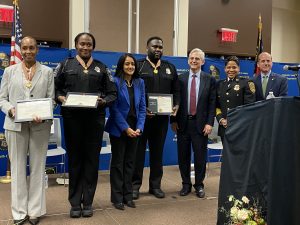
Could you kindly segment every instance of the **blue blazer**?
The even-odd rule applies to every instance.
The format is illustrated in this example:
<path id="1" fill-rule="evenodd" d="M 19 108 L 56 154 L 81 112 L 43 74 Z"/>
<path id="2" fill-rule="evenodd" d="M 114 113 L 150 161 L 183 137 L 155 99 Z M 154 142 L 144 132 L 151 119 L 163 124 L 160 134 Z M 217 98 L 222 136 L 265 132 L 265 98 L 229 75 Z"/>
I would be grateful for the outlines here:
<path id="1" fill-rule="evenodd" d="M 277 97 L 283 96 L 287 96 L 288 92 L 288 83 L 287 78 L 274 73 L 271 73 L 269 77 L 266 89 L 265 98 L 262 90 L 261 75 L 259 75 L 253 78 L 253 82 L 255 83 L 256 89 L 256 101 L 264 100 L 267 96 L 269 92 L 273 92 L 274 96 Z"/>
<path id="2" fill-rule="evenodd" d="M 110 114 L 105 127 L 105 131 L 114 136 L 119 137 L 121 136 L 122 132 L 124 132 L 129 126 L 126 120 L 128 114 L 130 109 L 130 101 L 126 83 L 118 77 L 114 77 L 114 78 L 118 93 L 118 97 L 109 109 Z M 145 91 L 144 81 L 138 77 L 137 79 L 133 79 L 134 96 L 135 108 L 137 119 L 136 129 L 143 131 L 146 115 Z"/>

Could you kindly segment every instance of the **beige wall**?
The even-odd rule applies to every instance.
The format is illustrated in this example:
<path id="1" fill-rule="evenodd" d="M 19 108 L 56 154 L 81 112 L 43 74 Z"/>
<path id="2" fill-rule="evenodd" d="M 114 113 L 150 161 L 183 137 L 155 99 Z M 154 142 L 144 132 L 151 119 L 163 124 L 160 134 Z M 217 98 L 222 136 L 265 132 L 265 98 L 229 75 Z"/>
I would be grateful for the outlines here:
<path id="1" fill-rule="evenodd" d="M 78 34 L 82 32 L 86 32 L 84 24 L 85 12 L 84 8 L 85 6 L 85 0 L 72 0 L 70 1 L 69 10 L 69 48 L 75 48 L 75 44 L 74 40 L 77 35 Z"/>
<path id="2" fill-rule="evenodd" d="M 154 36 L 158 36 L 162 38 L 164 42 L 164 55 L 173 55 L 173 31 L 174 23 L 173 25 L 174 17 L 174 0 L 140 0 L 140 53 L 146 53 L 146 42 L 149 37 Z"/>
<path id="3" fill-rule="evenodd" d="M 271 34 L 272 12 L 272 0 L 234 0 L 226 1 L 204 0 L 189 0 L 189 20 L 188 43 L 188 48 L 191 49 L 197 47 L 202 49 L 207 53 L 244 56 L 254 56 L 256 52 L 257 32 L 258 17 L 261 12 L 263 22 L 263 31 L 264 49 L 269 52 L 271 48 Z M 222 43 L 218 34 L 219 28 L 229 28 L 238 30 L 237 41 L 236 43 Z"/>
<path id="4" fill-rule="evenodd" d="M 179 0 L 179 17 L 178 36 L 178 42 L 177 44 L 178 56 L 185 56 L 187 55 L 188 47 L 188 26 L 189 0 Z"/>
<path id="5" fill-rule="evenodd" d="M 188 47 L 199 47 L 208 52 L 218 53 L 237 52 L 234 47 L 228 45 L 222 46 L 216 39 L 216 30 L 220 27 L 229 25 L 240 30 L 237 46 L 246 41 L 248 48 L 241 53 L 253 55 L 255 52 L 257 29 L 257 15 L 250 13 L 252 9 L 249 5 L 248 19 L 255 25 L 247 26 L 242 25 L 236 10 L 232 10 L 230 5 L 220 5 L 216 6 L 209 0 L 178 0 L 179 4 L 178 39 L 177 47 L 178 55 L 185 56 L 186 54 L 188 41 L 188 32 L 191 40 Z M 267 17 L 262 12 L 263 18 L 263 37 L 265 50 L 271 51 L 274 61 L 283 62 L 300 62 L 300 0 L 272 0 L 272 15 L 266 8 L 268 0 L 266 0 L 260 9 L 268 11 L 266 15 L 271 15 L 271 27 Z M 45 1 L 37 0 L 20 0 L 21 14 L 24 35 L 31 35 L 39 39 L 59 41 L 63 41 L 63 47 L 69 47 L 69 32 L 76 28 L 76 23 L 69 24 L 69 0 L 52 0 L 45 5 Z M 128 0 L 90 0 L 90 32 L 95 35 L 97 42 L 97 50 L 127 52 Z M 174 4 L 174 0 L 140 0 L 140 43 L 139 47 L 140 53 L 145 53 L 146 45 L 146 40 L 151 36 L 156 35 L 160 36 L 164 39 L 165 47 L 165 55 L 173 55 Z M 195 29 L 188 31 L 188 19 L 192 14 L 199 15 L 204 15 L 204 19 L 199 20 Z M 11 26 L 3 23 L 0 26 L 0 35 L 6 37 L 10 37 L 11 31 Z M 135 8 L 136 0 L 133 0 L 133 6 L 132 53 L 135 49 Z M 189 14 L 189 3 L 195 2 L 201 7 L 197 10 L 192 7 Z M 249 1 L 246 2 L 241 0 L 237 6 L 247 6 L 247 2 L 251 2 L 252 7 L 257 8 L 253 2 Z M 80 25 L 80 31 L 82 31 L 83 14 L 77 15 Z M 231 19 L 223 13 L 226 11 L 230 13 L 235 12 L 235 16 Z M 11 0 L 1 0 L 1 4 L 12 5 Z M 246 36 L 243 31 L 245 27 L 251 34 Z M 207 35 L 207 40 L 202 38 Z M 192 41 L 197 39 L 198 43 Z M 199 30 L 202 32 L 194 33 Z M 211 22 L 217 22 L 212 25 Z M 84 0 L 75 0 L 80 1 L 84 2 Z"/>
<path id="6" fill-rule="evenodd" d="M 127 52 L 128 48 L 128 0 L 90 0 L 90 32 L 94 34 L 97 41 L 96 50 L 112 51 L 118 51 Z M 160 36 L 164 41 L 164 55 L 171 55 L 173 47 L 173 19 L 174 7 L 173 0 L 140 0 L 140 24 L 139 53 L 146 53 L 146 41 L 151 36 Z M 135 15 L 136 1 L 133 0 L 132 25 L 132 47 L 131 51 L 135 53 L 135 28 L 136 20 Z"/>
<path id="7" fill-rule="evenodd" d="M 23 31 L 23 36 L 29 35 L 34 37 L 39 40 L 58 41 L 62 42 L 62 47 L 68 48 L 69 26 L 69 0 L 53 0 L 49 1 L 33 0 L 19 0 L 20 8 L 20 14 Z M 8 29 L 0 28 L 0 35 L 5 37 L 11 36 L 11 25 Z M 1 0 L 1 4 L 12 5 L 12 0 Z"/>
<path id="8" fill-rule="evenodd" d="M 280 62 L 300 63 L 300 0 L 284 0 L 286 1 L 278 0 L 273 0 L 273 5 L 272 9 L 273 13 L 272 18 L 272 43 L 271 47 L 273 59 L 273 61 Z"/>
<path id="9" fill-rule="evenodd" d="M 128 18 L 128 0 L 90 0 L 90 25 L 89 29 L 91 33 L 95 36 L 96 40 L 96 50 L 111 51 L 118 51 L 127 52 Z"/>

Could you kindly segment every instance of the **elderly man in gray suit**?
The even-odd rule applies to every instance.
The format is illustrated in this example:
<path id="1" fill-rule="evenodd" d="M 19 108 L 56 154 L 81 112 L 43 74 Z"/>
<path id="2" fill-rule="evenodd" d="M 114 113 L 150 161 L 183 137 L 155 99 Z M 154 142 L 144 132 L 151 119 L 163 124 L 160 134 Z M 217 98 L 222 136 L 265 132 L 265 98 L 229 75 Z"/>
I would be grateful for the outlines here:
<path id="1" fill-rule="evenodd" d="M 52 121 L 42 121 L 40 117 L 34 116 L 32 122 L 15 123 L 16 107 L 16 101 L 21 100 L 44 98 L 50 98 L 54 99 L 54 79 L 52 69 L 43 65 L 36 61 L 36 56 L 38 52 L 37 44 L 35 39 L 31 37 L 24 37 L 21 42 L 21 54 L 23 58 L 23 62 L 9 67 L 5 69 L 1 83 L 0 96 L 0 108 L 6 115 L 4 124 L 5 134 L 7 140 L 9 157 L 11 161 L 11 171 L 12 175 L 11 192 L 11 205 L 14 224 L 25 224 L 28 218 L 31 224 L 39 224 L 39 217 L 46 213 L 45 190 L 44 178 L 45 164 L 51 125 Z M 29 155 L 30 177 L 27 183 L 26 171 L 28 154 Z"/>

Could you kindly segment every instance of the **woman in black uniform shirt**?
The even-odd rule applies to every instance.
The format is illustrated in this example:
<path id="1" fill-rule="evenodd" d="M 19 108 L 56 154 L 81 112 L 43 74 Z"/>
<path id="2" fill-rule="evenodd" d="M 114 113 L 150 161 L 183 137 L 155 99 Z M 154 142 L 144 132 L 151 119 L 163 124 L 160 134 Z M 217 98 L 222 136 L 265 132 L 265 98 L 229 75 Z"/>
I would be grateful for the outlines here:
<path id="1" fill-rule="evenodd" d="M 56 88 L 56 97 L 59 103 L 65 102 L 67 93 L 70 92 L 93 93 L 99 94 L 98 104 L 98 108 L 82 108 L 62 107 L 61 112 L 64 123 L 65 138 L 68 157 L 69 173 L 69 201 L 71 205 L 70 217 L 74 218 L 83 217 L 90 217 L 93 215 L 92 204 L 97 184 L 98 174 L 99 157 L 105 120 L 105 107 L 113 102 L 116 98 L 116 88 L 109 71 L 105 65 L 99 61 L 93 59 L 91 54 L 95 46 L 95 40 L 92 34 L 86 33 L 80 33 L 75 38 L 75 45 L 77 52 L 76 57 L 70 58 L 59 64 L 56 70 L 55 86 Z"/>
<path id="2" fill-rule="evenodd" d="M 239 59 L 235 56 L 229 56 L 225 61 L 225 71 L 227 76 L 225 80 L 220 80 L 217 84 L 217 88 L 216 117 L 219 124 L 218 134 L 221 138 L 222 142 L 224 141 L 224 137 L 227 126 L 227 114 L 228 110 L 235 108 L 238 106 L 247 104 L 255 102 L 255 86 L 253 82 L 247 78 L 239 77 L 240 68 L 240 64 Z"/>

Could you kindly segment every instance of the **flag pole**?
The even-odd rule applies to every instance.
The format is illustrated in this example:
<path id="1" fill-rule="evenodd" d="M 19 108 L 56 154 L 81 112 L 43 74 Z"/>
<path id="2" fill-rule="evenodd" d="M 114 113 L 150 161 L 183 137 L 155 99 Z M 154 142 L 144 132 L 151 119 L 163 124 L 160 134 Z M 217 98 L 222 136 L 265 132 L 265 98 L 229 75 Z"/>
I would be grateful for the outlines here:
<path id="1" fill-rule="evenodd" d="M 255 59 L 254 74 L 257 75 L 259 71 L 259 68 L 257 66 L 258 58 L 260 54 L 261 53 L 263 52 L 262 35 L 262 18 L 260 12 L 259 15 L 258 20 L 259 18 L 258 25 L 258 32 L 257 41 L 256 52 Z"/>
<path id="2" fill-rule="evenodd" d="M 0 183 L 5 183 L 3 184 L 11 183 L 11 174 L 10 163 L 9 154 L 7 154 L 7 163 L 6 176 L 0 177 Z M 14 10 L 14 23 L 13 27 L 14 31 L 14 35 L 16 35 L 16 24 L 15 26 L 16 20 L 16 9 L 18 2 L 18 0 L 13 0 Z"/>

